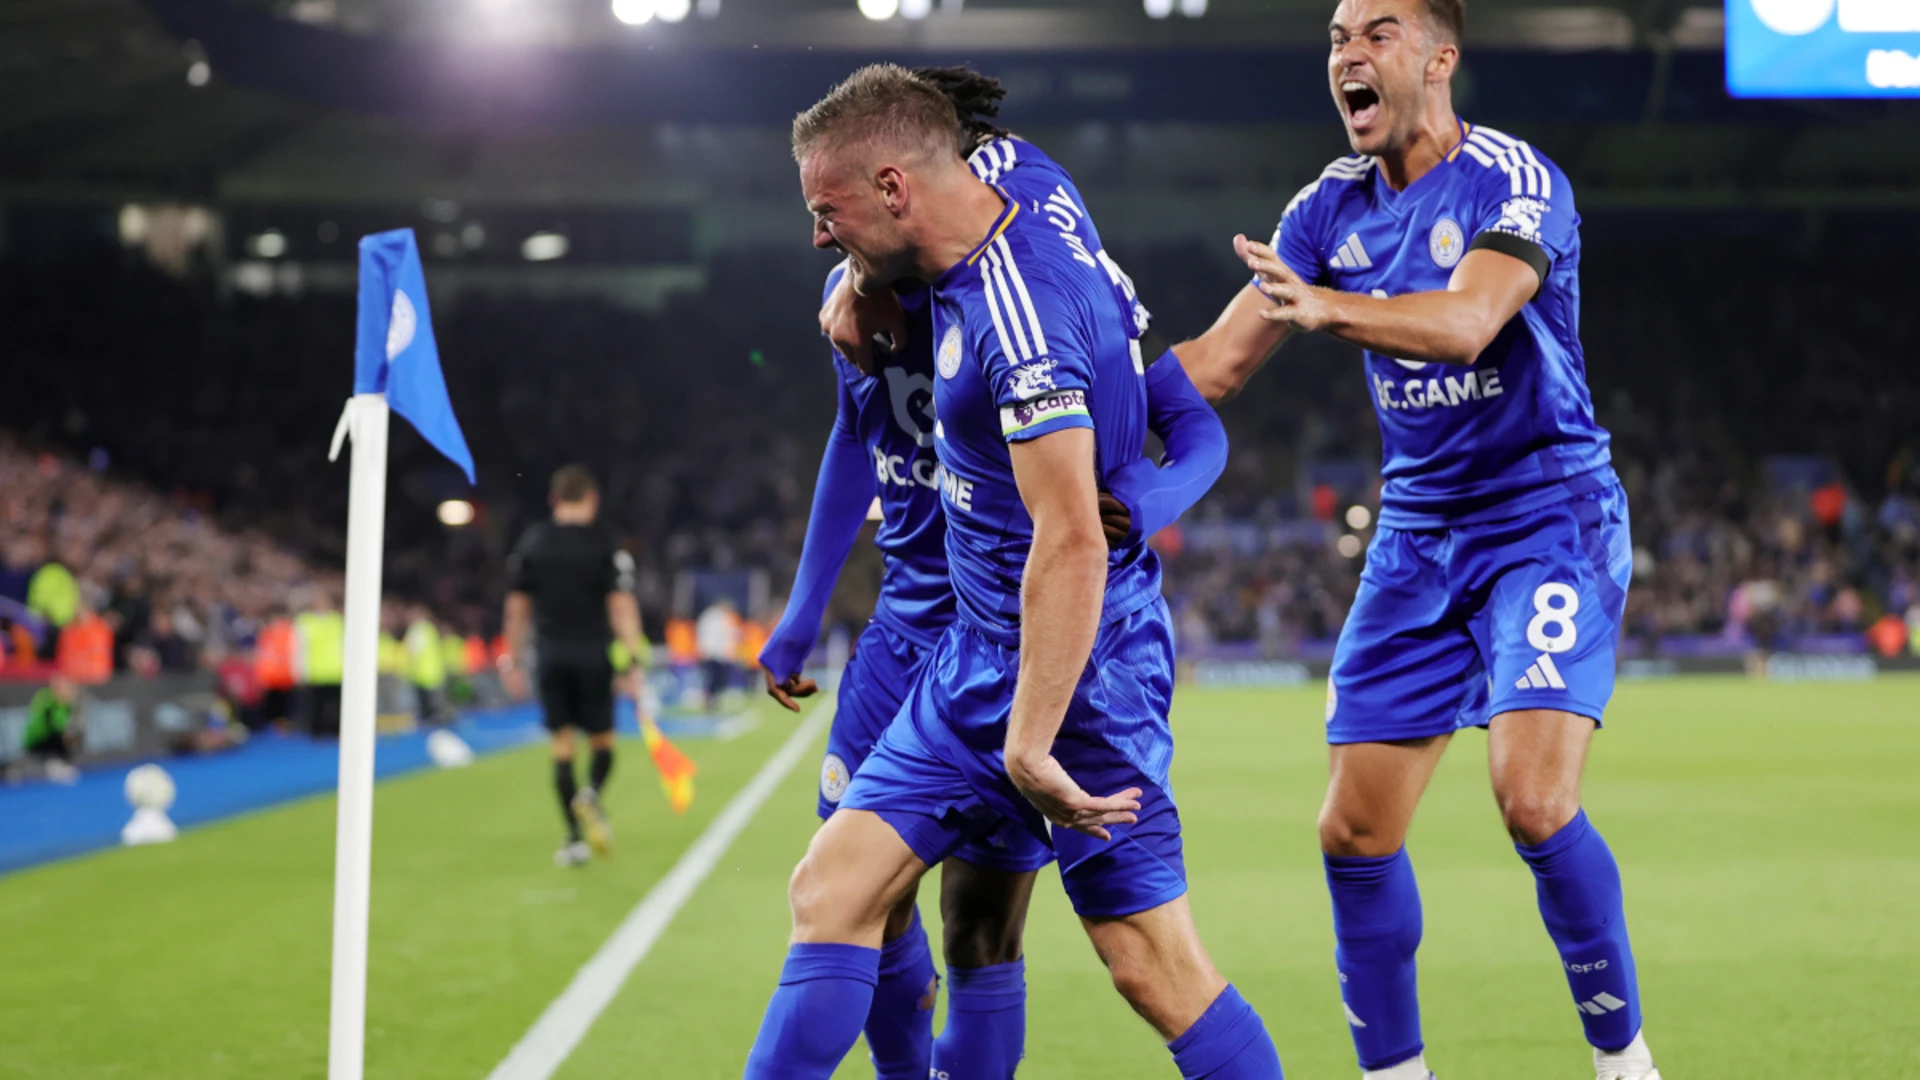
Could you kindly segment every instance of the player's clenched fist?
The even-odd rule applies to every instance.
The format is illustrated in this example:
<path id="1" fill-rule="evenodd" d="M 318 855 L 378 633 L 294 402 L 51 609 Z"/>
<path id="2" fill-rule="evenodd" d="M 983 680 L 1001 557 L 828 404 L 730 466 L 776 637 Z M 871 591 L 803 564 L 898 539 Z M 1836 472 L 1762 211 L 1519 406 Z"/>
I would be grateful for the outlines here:
<path id="1" fill-rule="evenodd" d="M 890 288 L 879 288 L 871 295 L 862 295 L 853 288 L 850 269 L 841 279 L 824 303 L 819 315 L 820 329 L 836 350 L 864 374 L 873 375 L 876 339 L 886 342 L 889 349 L 896 351 L 904 347 L 907 340 L 906 316 L 897 296 Z"/>
<path id="2" fill-rule="evenodd" d="M 1009 754 L 1007 762 L 1009 776 L 1018 790 L 1052 823 L 1086 833 L 1103 841 L 1111 838 L 1106 825 L 1135 823 L 1143 789 L 1130 788 L 1109 797 L 1092 797 L 1078 785 L 1050 753 L 1030 761 Z"/>
<path id="3" fill-rule="evenodd" d="M 1310 285 L 1282 261 L 1272 247 L 1237 234 L 1234 243 L 1236 253 L 1256 275 L 1258 289 L 1271 300 L 1274 306 L 1261 312 L 1261 317 L 1270 322 L 1283 322 L 1305 331 L 1319 330 L 1327 321 L 1328 313 L 1322 291 Z"/>
<path id="4" fill-rule="evenodd" d="M 801 709 L 794 699 L 808 697 L 817 692 L 818 687 L 814 680 L 805 677 L 799 673 L 793 674 L 782 680 L 776 681 L 772 673 L 762 668 L 768 695 L 791 712 L 797 713 Z"/>

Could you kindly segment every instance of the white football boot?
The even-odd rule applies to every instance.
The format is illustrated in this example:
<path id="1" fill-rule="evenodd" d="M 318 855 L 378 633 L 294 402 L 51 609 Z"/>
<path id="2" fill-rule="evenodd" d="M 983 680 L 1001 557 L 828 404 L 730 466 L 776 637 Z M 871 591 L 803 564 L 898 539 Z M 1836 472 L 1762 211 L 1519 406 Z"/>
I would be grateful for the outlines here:
<path id="1" fill-rule="evenodd" d="M 1642 1032 L 1627 1047 L 1617 1052 L 1607 1053 L 1596 1048 L 1593 1053 L 1597 1080 L 1661 1080 L 1661 1075 L 1655 1066 Z"/>
<path id="2" fill-rule="evenodd" d="M 592 859 L 592 851 L 584 841 L 575 841 L 565 844 L 556 851 L 554 858 L 556 866 L 563 868 L 584 865 Z"/>
<path id="3" fill-rule="evenodd" d="M 1423 1053 L 1385 1069 L 1367 1071 L 1363 1073 L 1363 1080 L 1437 1080 L 1424 1061 Z"/>

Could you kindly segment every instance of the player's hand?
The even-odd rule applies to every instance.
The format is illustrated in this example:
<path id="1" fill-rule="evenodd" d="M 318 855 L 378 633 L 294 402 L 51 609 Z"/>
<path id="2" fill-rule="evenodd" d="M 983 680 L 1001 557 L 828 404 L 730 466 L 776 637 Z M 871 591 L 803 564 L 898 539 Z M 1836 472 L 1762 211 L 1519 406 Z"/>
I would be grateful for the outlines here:
<path id="1" fill-rule="evenodd" d="M 1007 761 L 1009 775 L 1016 787 L 1051 823 L 1085 833 L 1103 841 L 1112 839 L 1106 825 L 1135 823 L 1143 789 L 1133 788 L 1103 798 L 1089 795 L 1066 772 L 1050 753 L 1031 761 L 1023 761 L 1010 754 Z"/>
<path id="2" fill-rule="evenodd" d="M 510 699 L 517 702 L 526 701 L 531 696 L 529 682 L 525 669 L 516 665 L 505 669 L 501 673 L 503 688 Z"/>
<path id="3" fill-rule="evenodd" d="M 1244 234 L 1234 236 L 1235 252 L 1256 276 L 1259 289 L 1274 305 L 1260 312 L 1261 317 L 1270 322 L 1282 322 L 1304 331 L 1318 330 L 1330 320 L 1324 291 L 1310 285 L 1289 267 L 1270 246 L 1249 239 Z"/>
<path id="4" fill-rule="evenodd" d="M 907 319 L 896 294 L 890 289 L 880 289 L 874 295 L 862 296 L 854 291 L 846 274 L 840 281 L 821 309 L 819 319 L 821 332 L 846 359 L 864 373 L 871 375 L 875 369 L 876 337 L 885 340 L 891 350 L 897 351 L 907 344 Z"/>
<path id="5" fill-rule="evenodd" d="M 763 669 L 767 693 L 777 702 L 790 711 L 798 713 L 801 706 L 793 699 L 809 697 L 818 691 L 817 683 L 813 680 L 803 677 L 800 673 L 795 673 L 782 680 L 776 681 L 772 673 Z"/>
<path id="6" fill-rule="evenodd" d="M 1099 510 L 1104 533 L 1110 549 L 1120 549 L 1126 545 L 1132 529 L 1131 513 L 1126 504 L 1110 492 L 1100 492 L 1098 498 Z"/>

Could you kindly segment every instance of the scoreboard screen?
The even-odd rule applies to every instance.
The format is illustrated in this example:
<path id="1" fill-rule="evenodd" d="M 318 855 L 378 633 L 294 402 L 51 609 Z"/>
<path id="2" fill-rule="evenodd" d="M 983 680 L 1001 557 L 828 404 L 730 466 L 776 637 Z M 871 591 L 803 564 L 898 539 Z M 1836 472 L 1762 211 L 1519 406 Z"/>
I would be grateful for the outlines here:
<path id="1" fill-rule="evenodd" d="M 1808 98 L 1920 97 L 1920 0 L 1726 0 L 1726 72 L 1728 92 L 1734 97 Z"/>

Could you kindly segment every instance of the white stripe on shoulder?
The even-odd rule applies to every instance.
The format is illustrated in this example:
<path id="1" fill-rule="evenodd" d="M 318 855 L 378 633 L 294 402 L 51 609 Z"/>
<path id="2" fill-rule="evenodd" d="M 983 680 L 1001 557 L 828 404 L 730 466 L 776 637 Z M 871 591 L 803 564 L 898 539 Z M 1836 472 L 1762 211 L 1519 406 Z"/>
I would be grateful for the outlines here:
<path id="1" fill-rule="evenodd" d="M 1479 126 L 1472 129 L 1472 134 L 1482 136 L 1499 148 L 1508 148 L 1518 145 L 1520 141 L 1504 133 L 1489 127 Z"/>
<path id="2" fill-rule="evenodd" d="M 1477 126 L 1470 132 L 1462 148 L 1484 167 L 1499 167 L 1508 178 L 1511 195 L 1550 199 L 1552 194 L 1552 173 L 1529 144 L 1493 129 Z"/>
<path id="3" fill-rule="evenodd" d="M 994 244 L 1002 258 L 1002 267 L 1014 286 L 1030 328 L 1035 355 L 1044 357 L 1048 351 L 1040 320 L 1021 273 L 1006 238 L 1003 234 L 995 239 Z"/>
<path id="4" fill-rule="evenodd" d="M 1287 204 L 1281 216 L 1282 220 L 1303 202 L 1314 195 L 1326 181 L 1355 181 L 1363 179 L 1370 173 L 1375 164 L 1375 159 L 1369 156 L 1351 155 L 1336 160 L 1327 166 L 1317 179 L 1303 187 Z"/>
<path id="5" fill-rule="evenodd" d="M 995 270 L 990 261 L 982 269 L 982 291 L 1003 353 L 1010 362 L 1016 362 L 1023 356 L 1009 333 L 999 297 Z"/>
<path id="6" fill-rule="evenodd" d="M 1023 317 L 1010 280 L 1009 267 L 996 252 L 990 249 L 988 256 L 994 285 L 998 290 L 1003 315 L 1019 350 L 1008 354 L 1009 361 L 1017 363 L 1032 359 L 1038 354 L 1027 328 L 1032 324 Z"/>

